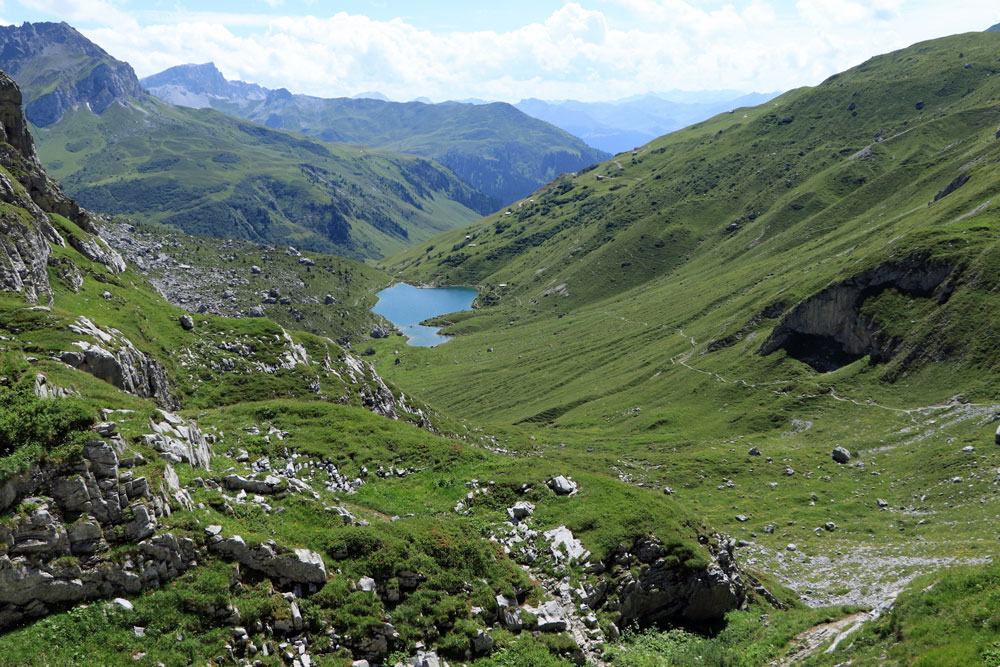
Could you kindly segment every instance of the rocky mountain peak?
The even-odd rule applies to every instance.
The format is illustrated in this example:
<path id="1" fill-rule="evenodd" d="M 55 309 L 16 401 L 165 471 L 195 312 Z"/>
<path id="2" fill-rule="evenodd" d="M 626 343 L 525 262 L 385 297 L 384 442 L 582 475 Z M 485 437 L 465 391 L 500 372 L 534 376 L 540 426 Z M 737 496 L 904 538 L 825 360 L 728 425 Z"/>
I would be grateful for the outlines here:
<path id="1" fill-rule="evenodd" d="M 0 68 L 14 78 L 24 90 L 41 91 L 34 96 L 26 96 L 24 112 L 28 119 L 37 126 L 44 127 L 59 121 L 66 112 L 80 105 L 85 105 L 99 115 L 115 102 L 123 103 L 133 99 L 141 99 L 145 95 L 131 66 L 115 59 L 66 23 L 25 23 L 20 26 L 0 27 Z M 56 69 L 50 65 L 54 62 L 60 64 Z M 43 60 L 48 66 L 38 66 Z"/>
<path id="2" fill-rule="evenodd" d="M 186 64 L 175 66 L 141 80 L 142 85 L 156 95 L 183 106 L 193 106 L 177 96 L 178 89 L 182 90 L 186 95 L 207 96 L 233 100 L 253 100 L 264 99 L 269 90 L 256 84 L 228 80 L 213 62 L 198 64 Z"/>

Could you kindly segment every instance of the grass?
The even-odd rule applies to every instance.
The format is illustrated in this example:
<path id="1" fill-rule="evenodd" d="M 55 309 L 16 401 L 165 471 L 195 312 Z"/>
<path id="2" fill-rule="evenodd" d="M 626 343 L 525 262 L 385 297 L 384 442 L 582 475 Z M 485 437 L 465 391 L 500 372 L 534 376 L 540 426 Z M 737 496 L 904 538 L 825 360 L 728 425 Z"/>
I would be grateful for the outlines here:
<path id="1" fill-rule="evenodd" d="M 194 333 L 131 272 L 114 277 L 66 248 L 54 252 L 84 269 L 84 287 L 75 293 L 53 275 L 56 302 L 51 312 L 27 309 L 12 297 L 0 301 L 4 345 L 69 385 L 78 374 L 46 359 L 78 338 L 66 327 L 80 313 L 123 332 L 168 367 L 190 416 L 216 436 L 214 470 L 248 471 L 227 455 L 235 448 L 279 460 L 292 449 L 352 477 L 370 473 L 354 495 L 325 491 L 325 471 L 311 477 L 320 499 L 285 491 L 266 500 L 282 513 L 202 487 L 193 492 L 200 509 L 171 515 L 169 529 L 199 540 L 210 523 L 255 544 L 267 540 L 320 552 L 333 576 L 321 593 L 302 605 L 312 633 L 325 623 L 360 636 L 391 617 L 407 648 L 422 640 L 461 661 L 471 633 L 487 626 L 471 607 L 488 609 L 499 592 L 537 603 L 542 591 L 520 567 L 525 554 L 489 542 L 516 498 L 534 502 L 533 529 L 567 526 L 598 558 L 649 532 L 663 540 L 672 566 L 693 568 L 708 561 L 699 540 L 716 532 L 737 541 L 736 557 L 791 608 L 782 612 L 754 602 L 709 636 L 671 629 L 629 637 L 607 655 L 618 664 L 761 664 L 789 653 L 801 632 L 905 589 L 895 609 L 831 655 L 817 654 L 803 664 L 990 664 L 996 657 L 995 578 L 996 472 L 1000 459 L 994 440 L 997 286 L 996 215 L 990 205 L 962 218 L 997 195 L 996 88 L 991 72 L 1000 44 L 993 34 L 949 37 L 876 59 L 812 89 L 795 90 L 762 107 L 736 111 L 655 141 L 635 155 L 559 181 L 545 191 L 462 232 L 448 233 L 385 264 L 411 280 L 478 284 L 479 310 L 445 317 L 456 338 L 437 348 L 403 348 L 394 340 L 372 341 L 376 366 L 442 436 L 364 412 L 335 345 L 311 333 L 287 333 L 314 361 L 277 371 L 289 342 L 273 322 L 197 316 Z M 949 298 L 897 284 L 859 292 L 856 316 L 899 345 L 899 354 L 886 364 L 862 358 L 822 373 L 783 350 L 762 357 L 761 346 L 792 306 L 826 289 L 903 263 L 914 273 L 933 263 L 952 267 Z M 499 650 L 482 665 L 559 664 L 573 648 L 567 638 L 545 639 L 493 629 Z M 138 439 L 153 406 L 80 378 L 89 406 L 137 406 L 121 425 L 131 447 L 150 455 L 143 473 L 156 477 L 163 464 Z M 222 569 L 212 564 L 149 598 L 185 608 L 175 596 L 222 599 Z M 426 579 L 396 602 L 353 591 L 354 579 L 371 575 L 385 591 L 401 588 L 407 567 Z M 541 562 L 533 573 L 586 582 L 581 566 Z M 225 598 L 258 614 L 273 599 L 264 588 Z M 558 498 L 544 483 L 557 474 L 571 475 L 581 491 Z M 191 655 L 207 660 L 215 650 L 211 623 Z M 347 526 L 326 506 L 341 505 L 371 525 Z M 22 629 L 23 646 L 41 647 L 36 623 Z M 251 426 L 289 432 L 283 440 L 246 434 Z M 829 452 L 839 444 L 853 452 L 849 465 L 835 464 Z M 967 183 L 928 206 L 960 173 L 969 174 Z M 405 468 L 405 474 L 379 477 L 377 467 Z M 134 646 L 120 637 L 94 635 L 110 645 Z M 342 375 L 339 380 L 321 367 L 327 355 Z M 615 611 L 601 608 L 599 623 L 615 622 Z M 487 491 L 467 497 L 475 478 Z M 204 473 L 183 469 L 182 482 Z M 287 613 L 277 598 L 271 616 Z M 606 576 L 626 575 L 616 564 Z"/>
<path id="2" fill-rule="evenodd" d="M 572 175 L 462 231 L 449 232 L 383 262 L 385 269 L 413 282 L 478 285 L 481 295 L 476 313 L 446 316 L 455 339 L 438 348 L 406 349 L 397 357 L 385 342 L 375 341 L 377 368 L 399 387 L 472 424 L 516 429 L 535 438 L 538 454 L 571 470 L 614 475 L 655 492 L 668 486 L 678 509 L 750 544 L 736 552 L 745 565 L 774 573 L 814 604 L 873 604 L 920 573 L 994 557 L 995 451 L 991 421 L 999 408 L 989 372 L 997 365 L 996 302 L 996 123 L 991 110 L 1000 94 L 992 73 L 1000 48 L 995 34 L 968 34 L 923 43 L 873 60 L 812 88 L 792 91 L 761 107 L 736 110 L 654 141 L 637 152 Z M 793 306 L 831 286 L 898 263 L 953 266 L 947 300 L 894 287 L 862 293 L 857 313 L 877 335 L 899 347 L 890 362 L 873 364 L 867 356 L 829 372 L 818 372 L 782 350 L 761 357 L 762 344 Z M 856 454 L 851 466 L 835 465 L 829 452 L 840 443 Z M 943 198 L 933 199 L 961 174 L 969 180 Z"/>
<path id="3" fill-rule="evenodd" d="M 369 146 L 424 156 L 445 165 L 467 183 L 490 197 L 489 205 L 474 207 L 483 215 L 528 195 L 563 173 L 575 171 L 608 157 L 607 153 L 590 147 L 581 140 L 549 124 L 526 115 L 508 104 L 448 104 L 396 103 L 367 99 L 319 99 L 300 95 L 284 99 L 274 96 L 249 106 L 216 99 L 212 100 L 213 107 L 228 114 L 262 123 L 278 119 L 284 129 L 315 138 Z"/>
<path id="4" fill-rule="evenodd" d="M 113 105 L 99 116 L 84 108 L 68 112 L 57 124 L 33 129 L 42 162 L 60 179 L 68 193 L 90 209 L 157 222 L 194 234 L 244 239 L 310 249 L 364 260 L 399 251 L 446 229 L 470 223 L 478 215 L 469 208 L 482 196 L 441 166 L 426 159 L 389 152 L 322 143 L 239 121 L 217 112 L 183 109 L 153 99 Z"/>

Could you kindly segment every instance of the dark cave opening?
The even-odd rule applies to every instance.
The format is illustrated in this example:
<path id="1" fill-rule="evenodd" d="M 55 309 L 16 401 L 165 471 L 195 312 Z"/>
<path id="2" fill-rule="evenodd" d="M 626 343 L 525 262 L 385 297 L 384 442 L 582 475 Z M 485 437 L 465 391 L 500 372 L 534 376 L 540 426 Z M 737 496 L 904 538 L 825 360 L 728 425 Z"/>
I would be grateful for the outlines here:
<path id="1" fill-rule="evenodd" d="M 866 356 L 849 352 L 842 344 L 830 336 L 795 332 L 791 332 L 783 346 L 788 355 L 808 365 L 818 372 L 832 372 Z"/>

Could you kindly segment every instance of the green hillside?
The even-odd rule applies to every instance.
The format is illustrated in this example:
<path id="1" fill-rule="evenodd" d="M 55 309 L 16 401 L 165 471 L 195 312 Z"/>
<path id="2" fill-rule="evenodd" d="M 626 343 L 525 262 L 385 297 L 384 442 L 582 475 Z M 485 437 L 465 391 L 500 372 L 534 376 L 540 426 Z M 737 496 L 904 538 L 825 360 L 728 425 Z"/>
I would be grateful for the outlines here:
<path id="1" fill-rule="evenodd" d="M 741 554 L 795 589 L 809 604 L 877 604 L 908 584 L 910 577 L 952 564 L 981 564 L 995 555 L 995 416 L 1000 410 L 993 373 L 998 361 L 997 214 L 1000 35 L 979 33 L 939 39 L 875 58 L 814 87 L 792 91 L 761 107 L 737 110 L 651 142 L 637 151 L 554 183 L 506 210 L 385 261 L 385 267 L 410 282 L 480 285 L 477 312 L 439 318 L 457 338 L 438 349 L 406 351 L 398 363 L 381 347 L 378 368 L 404 389 L 470 420 L 520 425 L 574 457 L 575 465 L 614 470 L 632 484 L 663 489 L 748 545 Z M 849 466 L 833 463 L 830 451 L 841 444 L 854 454 Z M 949 648 L 928 664 L 964 664 Z M 840 650 L 813 663 L 840 664 L 852 654 Z M 977 641 L 993 642 L 995 629 Z"/>
<path id="2" fill-rule="evenodd" d="M 40 159 L 84 206 L 107 213 L 140 216 L 194 234 L 284 244 L 361 259 L 376 258 L 472 220 L 476 214 L 461 202 L 474 206 L 482 197 L 444 168 L 425 159 L 376 150 L 319 143 L 230 118 L 217 112 L 182 109 L 154 99 L 111 107 L 99 116 L 81 108 L 68 113 L 57 124 L 37 129 Z"/>
<path id="3" fill-rule="evenodd" d="M 227 82 L 213 64 L 177 66 L 142 80 L 153 93 L 178 103 L 205 105 L 241 118 L 326 141 L 359 144 L 424 156 L 446 165 L 468 184 L 493 198 L 493 204 L 483 215 L 522 197 L 565 172 L 573 172 L 608 157 L 607 153 L 590 147 L 580 139 L 548 123 L 529 116 L 506 103 L 476 105 L 456 103 L 426 104 L 420 102 L 398 103 L 372 99 L 324 98 L 290 94 L 286 89 L 269 90 L 239 82 Z"/>
<path id="4" fill-rule="evenodd" d="M 128 229 L 106 233 L 147 266 L 129 265 L 96 234 L 111 223 L 76 207 L 38 163 L 14 81 L 0 72 L 0 178 L 7 186 L 0 194 L 0 337 L 0 648 L 6 665 L 190 663 L 332 664 L 461 661 L 483 665 L 568 665 L 599 655 L 604 637 L 618 637 L 619 628 L 669 621 L 711 628 L 732 612 L 747 618 L 771 607 L 752 574 L 739 570 L 726 539 L 660 493 L 629 487 L 604 470 L 573 469 L 569 480 L 565 460 L 540 456 L 535 442 L 518 429 L 475 430 L 383 382 L 372 366 L 328 337 L 351 332 L 357 321 L 327 322 L 326 337 L 285 328 L 267 318 L 229 318 L 207 312 L 192 314 L 164 301 L 148 281 L 169 278 L 148 268 L 179 257 L 176 274 L 208 268 L 206 242 Z M 252 293 L 279 272 L 292 272 L 286 260 L 264 259 L 274 248 L 241 251 L 242 243 L 218 242 L 218 266 L 261 256 L 260 278 L 245 277 L 242 293 Z M 307 254 L 305 284 L 313 270 L 342 275 L 349 263 Z M 584 607 L 561 590 L 568 581 L 595 590 L 594 609 Z M 357 295 L 379 280 L 377 272 L 358 267 Z M 799 626 L 815 617 L 797 609 Z M 325 277 L 331 288 L 348 281 Z"/>
<path id="5" fill-rule="evenodd" d="M 441 231 L 461 226 L 493 208 L 492 200 L 461 181 L 449 169 L 426 159 L 380 150 L 323 143 L 232 118 L 218 112 L 177 108 L 143 92 L 129 64 L 118 61 L 66 24 L 39 23 L 0 29 L 0 66 L 21 82 L 42 162 L 85 207 L 107 213 L 137 216 L 195 234 L 291 245 L 363 260 L 376 258 L 412 246 Z"/>

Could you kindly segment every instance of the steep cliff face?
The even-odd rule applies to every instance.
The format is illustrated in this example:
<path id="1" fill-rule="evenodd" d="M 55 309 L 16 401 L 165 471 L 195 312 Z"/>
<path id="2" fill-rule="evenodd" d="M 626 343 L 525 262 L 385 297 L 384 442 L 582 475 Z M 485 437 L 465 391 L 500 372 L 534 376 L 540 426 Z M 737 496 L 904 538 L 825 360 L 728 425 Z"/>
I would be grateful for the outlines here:
<path id="1" fill-rule="evenodd" d="M 19 88 L 11 77 L 0 71 L 0 168 L 0 202 L 7 204 L 0 211 L 0 290 L 21 293 L 29 303 L 51 302 L 51 291 L 46 268 L 49 260 L 50 244 L 65 246 L 66 242 L 53 225 L 49 213 L 61 215 L 88 231 L 93 230 L 88 214 L 62 192 L 60 186 L 48 177 L 39 162 L 22 107 L 22 96 Z M 115 273 L 125 270 L 125 264 L 120 255 L 97 238 L 82 235 L 69 238 L 69 242 L 86 257 L 105 264 Z"/>
<path id="2" fill-rule="evenodd" d="M 0 68 L 7 72 L 28 89 L 40 91 L 26 101 L 25 111 L 27 118 L 36 125 L 44 127 L 59 121 L 66 112 L 78 105 L 84 104 L 100 115 L 114 102 L 143 97 L 144 93 L 133 70 L 128 64 L 114 59 L 65 23 L 26 23 L 21 26 L 0 27 Z M 33 67 L 32 63 L 39 59 L 60 62 L 60 68 L 54 69 Z"/>
<path id="3" fill-rule="evenodd" d="M 898 352 L 899 341 L 884 334 L 878 322 L 861 314 L 864 301 L 890 289 L 894 289 L 904 294 L 933 299 L 939 303 L 947 302 L 952 290 L 948 280 L 955 268 L 949 264 L 929 262 L 920 257 L 912 257 L 898 263 L 884 264 L 845 281 L 831 286 L 796 305 L 782 320 L 761 348 L 760 353 L 765 356 L 780 349 L 820 371 L 832 371 L 869 354 L 872 364 L 890 360 Z"/>

